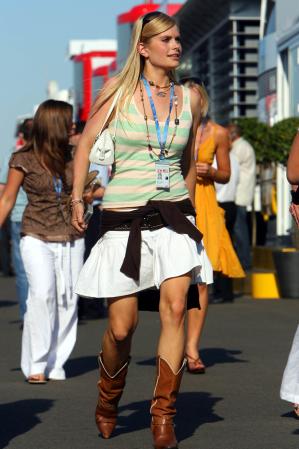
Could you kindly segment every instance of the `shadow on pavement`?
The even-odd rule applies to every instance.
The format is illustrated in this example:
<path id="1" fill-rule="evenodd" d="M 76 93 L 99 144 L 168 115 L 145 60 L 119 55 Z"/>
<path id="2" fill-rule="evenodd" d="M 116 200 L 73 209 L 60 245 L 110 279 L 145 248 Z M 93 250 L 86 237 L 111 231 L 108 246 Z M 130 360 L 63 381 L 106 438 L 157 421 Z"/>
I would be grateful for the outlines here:
<path id="1" fill-rule="evenodd" d="M 247 363 L 247 360 L 243 360 L 235 356 L 239 356 L 243 352 L 240 350 L 236 350 L 221 348 L 208 348 L 200 350 L 200 354 L 203 361 L 208 368 L 216 364 L 227 363 Z M 137 362 L 136 361 L 137 365 L 148 366 L 156 366 L 156 358 L 151 358 Z"/>
<path id="2" fill-rule="evenodd" d="M 16 301 L 6 300 L 0 300 L 0 307 L 5 307 L 14 306 L 18 303 Z"/>
<path id="3" fill-rule="evenodd" d="M 299 425 L 299 420 L 296 416 L 293 410 L 290 411 L 285 413 L 280 416 L 283 418 L 287 418 L 292 419 L 297 422 L 298 422 Z M 299 435 L 299 428 L 298 428 L 291 433 L 294 435 Z M 290 405 L 291 407 L 291 404 Z"/>
<path id="4" fill-rule="evenodd" d="M 290 411 L 285 413 L 281 415 L 281 417 L 286 418 L 297 419 L 294 412 L 292 410 Z M 290 406 L 291 408 L 291 405 Z"/>
<path id="5" fill-rule="evenodd" d="M 215 397 L 206 392 L 187 392 L 185 393 L 179 393 L 177 404 L 178 411 L 178 415 L 176 432 L 178 440 L 183 440 L 191 437 L 200 426 L 204 424 L 216 422 L 225 420 L 214 412 L 214 408 L 217 402 L 221 401 L 222 397 Z"/>
<path id="6" fill-rule="evenodd" d="M 210 367 L 216 364 L 229 363 L 246 363 L 249 361 L 240 359 L 238 356 L 242 354 L 242 350 L 237 350 L 221 348 L 208 348 L 200 350 L 200 355 L 204 362 L 207 367 Z"/>
<path id="7" fill-rule="evenodd" d="M 84 356 L 86 357 L 81 357 L 68 360 L 65 366 L 65 369 L 67 378 L 77 377 L 86 373 L 94 370 L 98 368 L 97 356 Z"/>
<path id="8" fill-rule="evenodd" d="M 213 397 L 210 393 L 188 392 L 187 393 L 181 392 L 178 398 L 178 412 L 176 420 L 176 433 L 179 440 L 183 440 L 192 436 L 194 433 L 202 424 L 216 422 L 224 419 L 213 412 L 216 403 L 223 398 Z M 149 428 L 151 419 L 149 411 L 150 407 L 150 400 L 148 401 L 141 401 L 122 406 L 119 409 L 118 425 L 114 433 L 115 437 L 117 435 L 133 432 L 144 429 Z"/>
<path id="9" fill-rule="evenodd" d="M 26 433 L 42 422 L 37 415 L 48 411 L 53 405 L 54 401 L 47 399 L 28 399 L 0 405 L 0 421 L 1 425 L 0 440 L 0 449 L 2 449 L 8 446 L 11 440 L 20 435 Z"/>

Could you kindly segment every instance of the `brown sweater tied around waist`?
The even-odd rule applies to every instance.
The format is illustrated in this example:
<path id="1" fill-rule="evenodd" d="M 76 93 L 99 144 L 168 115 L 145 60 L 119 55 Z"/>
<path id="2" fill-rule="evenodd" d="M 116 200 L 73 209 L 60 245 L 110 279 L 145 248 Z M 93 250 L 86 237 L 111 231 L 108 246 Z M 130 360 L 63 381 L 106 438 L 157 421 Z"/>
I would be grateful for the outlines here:
<path id="1" fill-rule="evenodd" d="M 100 238 L 107 232 L 111 231 L 125 223 L 130 223 L 129 236 L 125 256 L 121 268 L 121 272 L 127 276 L 138 282 L 140 275 L 141 247 L 141 225 L 143 220 L 146 216 L 156 212 L 160 214 L 162 220 L 165 226 L 169 226 L 176 232 L 180 234 L 186 234 L 199 244 L 203 237 L 201 233 L 188 219 L 186 215 L 196 216 L 195 211 L 190 200 L 186 199 L 178 202 L 149 200 L 146 205 L 129 212 L 121 212 L 104 209 L 102 215 L 101 229 Z"/>

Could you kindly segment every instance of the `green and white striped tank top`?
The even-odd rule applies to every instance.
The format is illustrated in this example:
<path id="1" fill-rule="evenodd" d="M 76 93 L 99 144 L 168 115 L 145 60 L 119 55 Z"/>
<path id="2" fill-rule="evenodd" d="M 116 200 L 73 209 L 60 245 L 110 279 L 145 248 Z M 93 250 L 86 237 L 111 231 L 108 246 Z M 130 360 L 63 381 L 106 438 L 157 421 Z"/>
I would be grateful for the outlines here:
<path id="1" fill-rule="evenodd" d="M 106 188 L 102 204 L 104 209 L 119 208 L 136 208 L 144 205 L 150 200 L 180 201 L 189 197 L 188 191 L 181 170 L 181 160 L 182 154 L 187 144 L 192 123 L 192 116 L 190 104 L 190 90 L 183 86 L 183 107 L 179 117 L 179 124 L 177 128 L 176 135 L 169 149 L 167 158 L 170 168 L 170 191 L 156 189 L 155 165 L 160 149 L 157 138 L 155 124 L 153 120 L 148 119 L 150 142 L 153 148 L 153 152 L 148 152 L 147 132 L 143 114 L 139 112 L 133 98 L 126 114 L 119 113 L 116 132 L 114 173 Z M 168 147 L 174 132 L 174 120 L 170 120 L 166 149 Z M 110 132 L 114 133 L 115 120 L 112 120 L 109 126 Z M 163 132 L 163 124 L 161 132 Z"/>

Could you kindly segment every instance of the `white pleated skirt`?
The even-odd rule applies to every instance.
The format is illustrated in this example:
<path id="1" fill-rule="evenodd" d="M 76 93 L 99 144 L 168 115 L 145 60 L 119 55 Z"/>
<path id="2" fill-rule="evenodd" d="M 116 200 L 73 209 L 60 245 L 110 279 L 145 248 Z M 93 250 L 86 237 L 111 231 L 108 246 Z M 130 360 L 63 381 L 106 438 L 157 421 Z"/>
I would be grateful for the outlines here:
<path id="1" fill-rule="evenodd" d="M 82 269 L 75 289 L 77 294 L 84 297 L 107 298 L 129 295 L 153 287 L 159 288 L 162 283 L 167 279 L 183 275 L 188 272 L 192 272 L 192 283 L 205 283 L 209 284 L 213 282 L 213 272 L 212 267 L 202 243 L 198 244 L 186 234 L 178 234 L 169 227 L 164 227 L 156 231 L 145 230 L 141 231 L 142 236 L 141 251 L 140 278 L 138 282 L 127 276 L 120 271 L 125 256 L 129 231 L 108 231 L 94 246 Z M 193 224 L 194 224 L 194 217 L 188 217 Z"/>
<path id="2" fill-rule="evenodd" d="M 280 393 L 280 397 L 284 400 L 293 403 L 299 404 L 299 324 L 298 326 L 294 338 L 290 353 L 289 354 L 288 361 L 284 371 Z"/>

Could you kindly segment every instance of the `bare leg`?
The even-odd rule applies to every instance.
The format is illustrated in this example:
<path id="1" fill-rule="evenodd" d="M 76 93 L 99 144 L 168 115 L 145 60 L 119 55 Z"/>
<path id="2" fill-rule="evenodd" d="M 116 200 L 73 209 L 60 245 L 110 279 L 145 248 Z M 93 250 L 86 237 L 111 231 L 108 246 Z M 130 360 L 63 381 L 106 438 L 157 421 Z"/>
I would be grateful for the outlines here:
<path id="1" fill-rule="evenodd" d="M 113 298 L 108 300 L 108 315 L 109 321 L 107 330 L 105 332 L 102 343 L 103 358 L 105 366 L 112 376 L 128 359 L 131 347 L 131 343 L 132 337 L 137 325 L 138 319 L 138 315 L 137 296 L 128 296 L 130 297 Z"/>
<path id="2" fill-rule="evenodd" d="M 179 390 L 184 368 L 183 358 L 184 348 L 184 322 L 187 292 L 190 284 L 190 273 L 182 276 L 164 281 L 160 289 L 160 309 L 161 331 L 158 348 L 157 367 L 157 374 L 151 409 L 152 420 L 151 427 L 153 438 L 153 444 L 155 449 L 177 448 L 177 441 L 174 429 L 173 420 L 176 413 L 176 400 Z"/>
<path id="3" fill-rule="evenodd" d="M 206 284 L 198 284 L 198 289 L 200 301 L 200 305 L 201 309 L 196 309 L 196 308 L 188 310 L 187 334 L 186 347 L 186 354 L 195 359 L 199 359 L 199 345 L 207 313 L 208 307 L 208 288 Z"/>
<path id="4" fill-rule="evenodd" d="M 160 289 L 160 306 L 159 306 L 161 325 L 161 332 L 158 347 L 158 355 L 167 361 L 172 368 L 173 372 L 177 372 L 181 367 L 184 351 L 184 322 L 186 306 L 186 297 L 190 282 L 190 275 L 189 273 L 182 276 L 164 281 Z"/>
<path id="5" fill-rule="evenodd" d="M 105 439 L 109 438 L 114 430 L 116 425 L 118 409 L 118 404 L 124 390 L 129 361 L 129 356 L 131 345 L 131 339 L 137 324 L 138 315 L 137 310 L 137 300 L 136 296 L 129 296 L 109 299 L 108 306 L 109 320 L 108 327 L 103 337 L 102 350 L 99 358 L 100 366 L 100 379 L 98 383 L 99 394 L 95 414 L 96 423 L 100 432 Z"/>

